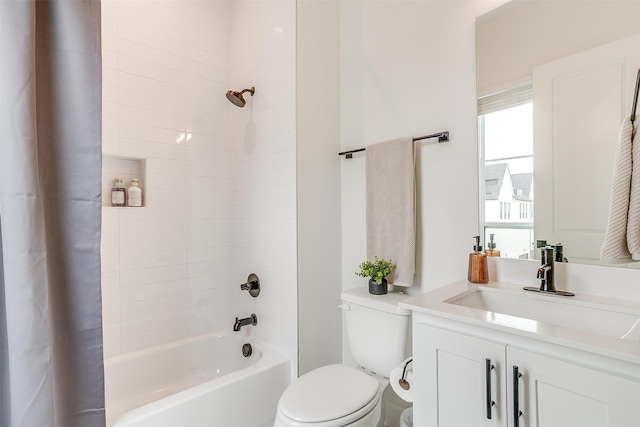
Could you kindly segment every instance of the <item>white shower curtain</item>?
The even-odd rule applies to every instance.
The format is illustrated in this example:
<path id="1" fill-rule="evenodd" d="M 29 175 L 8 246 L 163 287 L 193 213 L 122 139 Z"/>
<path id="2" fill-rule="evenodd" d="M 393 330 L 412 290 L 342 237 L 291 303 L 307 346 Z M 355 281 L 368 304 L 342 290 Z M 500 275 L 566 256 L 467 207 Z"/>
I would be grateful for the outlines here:
<path id="1" fill-rule="evenodd" d="M 0 409 L 0 427 L 65 427 L 105 425 L 100 276 L 101 170 L 101 87 L 100 0 L 1 0 L 0 5 Z"/>

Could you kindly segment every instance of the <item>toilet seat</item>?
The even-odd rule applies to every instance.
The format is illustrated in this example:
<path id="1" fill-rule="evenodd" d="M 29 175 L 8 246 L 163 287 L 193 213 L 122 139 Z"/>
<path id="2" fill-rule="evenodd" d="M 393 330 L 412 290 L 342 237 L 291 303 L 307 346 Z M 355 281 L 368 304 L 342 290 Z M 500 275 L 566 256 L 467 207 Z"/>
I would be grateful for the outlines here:
<path id="1" fill-rule="evenodd" d="M 278 404 L 278 417 L 288 426 L 304 426 L 312 423 L 314 427 L 345 426 L 365 416 L 375 408 L 380 402 L 382 393 L 379 382 L 360 370 L 340 364 L 323 366 L 302 376 L 291 384 L 283 394 Z"/>

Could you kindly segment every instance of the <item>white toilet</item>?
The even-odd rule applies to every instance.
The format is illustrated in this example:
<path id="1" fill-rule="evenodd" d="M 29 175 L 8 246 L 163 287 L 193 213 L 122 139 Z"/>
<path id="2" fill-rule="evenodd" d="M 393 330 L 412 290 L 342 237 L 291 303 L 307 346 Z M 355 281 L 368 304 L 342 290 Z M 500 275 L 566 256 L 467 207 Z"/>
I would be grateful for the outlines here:
<path id="1" fill-rule="evenodd" d="M 353 359 L 359 365 L 359 369 L 339 364 L 320 367 L 298 378 L 286 389 L 279 401 L 274 427 L 299 427 L 303 426 L 326 427 L 348 426 L 353 427 L 375 427 L 384 425 L 385 411 L 381 396 L 389 383 L 388 377 L 392 369 L 404 361 L 410 350 L 410 311 L 399 307 L 399 303 L 410 295 L 391 293 L 384 295 L 371 295 L 366 288 L 357 288 L 341 293 L 349 346 Z"/>

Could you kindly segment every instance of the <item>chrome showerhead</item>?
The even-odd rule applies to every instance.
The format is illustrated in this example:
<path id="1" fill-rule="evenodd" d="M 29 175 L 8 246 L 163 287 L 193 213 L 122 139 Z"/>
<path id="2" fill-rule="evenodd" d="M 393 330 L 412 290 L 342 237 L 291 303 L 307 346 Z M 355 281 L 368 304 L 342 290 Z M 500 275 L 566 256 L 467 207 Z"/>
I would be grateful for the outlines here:
<path id="1" fill-rule="evenodd" d="M 245 89 L 240 92 L 233 91 L 229 90 L 226 94 L 227 99 L 235 105 L 241 108 L 245 106 L 246 102 L 242 94 L 248 92 L 253 96 L 255 92 L 255 88 L 251 87 L 250 89 Z"/>

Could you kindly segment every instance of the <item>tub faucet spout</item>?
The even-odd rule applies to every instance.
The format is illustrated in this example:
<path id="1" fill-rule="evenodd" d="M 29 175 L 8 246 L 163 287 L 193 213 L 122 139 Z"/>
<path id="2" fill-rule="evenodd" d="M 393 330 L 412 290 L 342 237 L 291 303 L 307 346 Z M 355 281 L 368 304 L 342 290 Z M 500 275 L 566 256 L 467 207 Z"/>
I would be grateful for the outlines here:
<path id="1" fill-rule="evenodd" d="M 233 328 L 234 331 L 240 331 L 242 327 L 249 325 L 257 325 L 257 317 L 255 314 L 251 314 L 250 316 L 246 318 L 240 319 L 237 317 L 234 325 Z"/>

